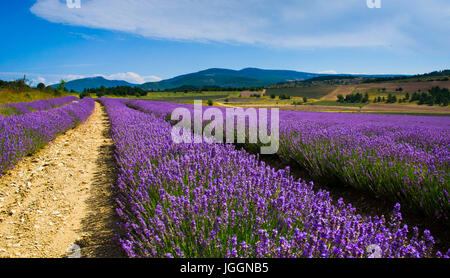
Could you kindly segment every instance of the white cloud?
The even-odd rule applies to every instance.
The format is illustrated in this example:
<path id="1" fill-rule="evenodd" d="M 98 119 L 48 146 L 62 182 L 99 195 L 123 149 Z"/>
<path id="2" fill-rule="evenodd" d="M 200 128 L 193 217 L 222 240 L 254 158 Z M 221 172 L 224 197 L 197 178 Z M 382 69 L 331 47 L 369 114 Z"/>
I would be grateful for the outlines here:
<path id="1" fill-rule="evenodd" d="M 67 82 L 70 81 L 74 80 L 89 77 L 87 76 L 82 75 L 68 74 L 64 74 L 66 75 L 61 75 L 60 76 L 61 77 L 56 80 L 58 82 L 62 79 Z M 56 76 L 55 77 L 60 75 L 52 75 L 52 76 Z"/>
<path id="2" fill-rule="evenodd" d="M 441 35 L 450 33 L 449 27 L 448 0 L 413 0 L 383 1 L 382 9 L 369 9 L 366 4 L 366 0 L 344 0 L 340 1 L 318 0 L 291 0 L 283 1 L 261 0 L 169 0 L 82 0 L 81 9 L 68 9 L 64 1 L 54 0 L 38 0 L 30 9 L 34 14 L 52 22 L 101 29 L 120 31 L 151 38 L 158 38 L 174 40 L 209 41 L 262 45 L 285 48 L 340 47 L 381 47 L 407 49 L 426 46 L 446 48 L 450 46 L 450 38 Z M 432 42 L 439 39 L 439 47 Z"/>
<path id="3" fill-rule="evenodd" d="M 320 71 L 317 73 L 322 74 L 336 74 L 338 73 L 334 70 L 326 70 L 324 71 Z"/>
<path id="4" fill-rule="evenodd" d="M 39 83 L 43 83 L 47 85 L 58 83 L 62 78 L 66 81 L 82 78 L 85 76 L 81 75 L 61 74 L 44 74 L 25 72 L 0 72 L 0 80 L 11 81 L 13 80 L 22 79 L 25 74 L 27 80 L 29 80 L 31 86 L 35 86 Z"/>
<path id="5" fill-rule="evenodd" d="M 97 74 L 93 76 L 101 76 L 107 79 L 112 80 L 122 80 L 126 81 L 130 83 L 139 84 L 150 82 L 158 81 L 162 80 L 161 78 L 153 75 L 146 76 L 142 76 L 136 73 L 132 72 L 127 72 L 123 73 L 118 73 L 109 75 Z"/>
<path id="6" fill-rule="evenodd" d="M 41 76 L 37 76 L 36 78 L 31 79 L 32 83 L 32 84 L 36 85 L 40 83 L 44 83 L 44 84 L 46 83 L 46 79 L 45 78 Z"/>
<path id="7" fill-rule="evenodd" d="M 86 40 L 88 40 L 103 41 L 100 39 L 95 35 L 89 35 L 84 33 L 76 32 L 70 32 L 71 35 L 78 37 L 80 37 Z"/>
<path id="8" fill-rule="evenodd" d="M 0 72 L 0 80 L 5 80 L 9 81 L 23 78 L 25 74 L 27 79 L 32 82 L 31 86 L 35 86 L 41 82 L 47 85 L 55 84 L 60 82 L 60 80 L 71 81 L 76 79 L 80 79 L 90 77 L 101 76 L 109 80 L 123 80 L 135 84 L 141 84 L 147 82 L 159 81 L 162 80 L 161 78 L 153 75 L 142 76 L 136 73 L 131 72 L 110 74 L 109 75 L 101 74 L 84 75 L 70 74 L 41 74 L 37 73 L 17 72 Z"/>

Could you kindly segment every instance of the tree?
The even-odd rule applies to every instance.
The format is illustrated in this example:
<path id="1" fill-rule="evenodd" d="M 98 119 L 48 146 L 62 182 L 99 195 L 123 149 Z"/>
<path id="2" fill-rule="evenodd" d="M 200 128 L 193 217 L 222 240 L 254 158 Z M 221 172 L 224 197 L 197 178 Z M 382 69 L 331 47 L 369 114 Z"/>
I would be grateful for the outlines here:
<path id="1" fill-rule="evenodd" d="M 308 99 L 305 95 L 303 98 L 303 102 L 306 103 L 307 103 Z"/>
<path id="2" fill-rule="evenodd" d="M 40 83 L 37 85 L 37 89 L 40 90 L 44 90 L 46 87 L 44 83 Z"/>
<path id="3" fill-rule="evenodd" d="M 207 103 L 210 107 L 211 106 L 213 105 L 213 101 L 210 99 L 208 99 Z"/>
<path id="4" fill-rule="evenodd" d="M 290 96 L 286 94 L 283 94 L 279 96 L 279 99 L 290 99 L 291 97 Z"/>
<path id="5" fill-rule="evenodd" d="M 56 89 L 55 94 L 58 96 L 64 95 L 62 94 L 64 93 L 66 89 L 65 86 L 66 82 L 63 80 L 61 80 L 60 83 Z"/>
<path id="6" fill-rule="evenodd" d="M 386 99 L 386 103 L 393 103 L 397 102 L 397 100 L 396 96 L 391 94 L 390 92 L 388 95 L 387 101 Z"/>
<path id="7" fill-rule="evenodd" d="M 276 97 L 276 95 L 275 94 L 271 94 L 270 97 L 271 99 L 275 99 Z"/>
<path id="8" fill-rule="evenodd" d="M 86 91 L 84 92 L 82 92 L 79 96 L 80 99 L 82 99 L 86 97 L 89 97 L 91 95 Z"/>
<path id="9" fill-rule="evenodd" d="M 343 95 L 341 94 L 340 94 L 336 97 L 338 98 L 337 102 L 344 103 L 344 99 L 345 100 Z"/>
<path id="10" fill-rule="evenodd" d="M 369 96 L 367 92 L 366 92 L 363 99 L 362 100 L 363 103 L 365 103 L 369 102 Z"/>

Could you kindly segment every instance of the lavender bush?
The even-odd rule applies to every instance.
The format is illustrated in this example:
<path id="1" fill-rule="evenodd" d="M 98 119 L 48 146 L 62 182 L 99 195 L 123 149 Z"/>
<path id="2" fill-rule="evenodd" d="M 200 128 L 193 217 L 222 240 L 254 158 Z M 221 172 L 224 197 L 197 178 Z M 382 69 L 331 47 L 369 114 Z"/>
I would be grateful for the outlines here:
<path id="1" fill-rule="evenodd" d="M 33 153 L 38 149 L 42 147 L 52 140 L 58 135 L 74 127 L 80 122 L 84 121 L 92 114 L 94 107 L 94 100 L 86 98 L 78 102 L 73 102 L 67 105 L 46 111 L 28 113 L 23 115 L 0 118 L 0 178 L 6 170 L 10 169 L 23 157 Z"/>
<path id="2" fill-rule="evenodd" d="M 396 206 L 392 217 L 388 220 L 383 217 L 365 218 L 357 214 L 354 208 L 341 200 L 334 206 L 328 193 L 324 191 L 316 193 L 311 189 L 313 185 L 292 178 L 288 169 L 276 171 L 246 152 L 225 144 L 173 144 L 170 134 L 171 126 L 159 115 L 144 113 L 130 108 L 118 100 L 102 98 L 112 124 L 112 137 L 115 144 L 115 157 L 119 171 L 118 180 L 115 189 L 117 193 L 117 212 L 120 217 L 123 234 L 119 239 L 123 248 L 130 257 L 368 257 L 368 248 L 374 245 L 380 247 L 380 257 L 419 257 L 442 256 L 441 252 L 433 255 L 433 238 L 427 230 L 421 236 L 417 228 L 410 229 L 401 223 L 400 205 Z M 162 106 L 158 103 L 154 103 L 156 112 Z M 147 109 L 151 110 L 151 103 L 147 103 Z"/>

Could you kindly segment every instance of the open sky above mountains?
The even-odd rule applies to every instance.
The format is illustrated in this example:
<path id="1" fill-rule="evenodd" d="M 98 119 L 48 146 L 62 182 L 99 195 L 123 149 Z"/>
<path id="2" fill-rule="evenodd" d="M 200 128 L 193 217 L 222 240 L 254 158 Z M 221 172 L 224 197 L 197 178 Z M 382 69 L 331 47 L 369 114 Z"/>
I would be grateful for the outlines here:
<path id="1" fill-rule="evenodd" d="M 307 72 L 324 73 L 373 73 L 413 74 L 448 68 L 450 59 L 450 3 L 445 0 L 414 0 L 382 1 L 381 9 L 369 9 L 365 0 L 269 1 L 206 0 L 190 1 L 138 0 L 131 1 L 117 0 L 81 0 L 81 9 L 68 8 L 65 0 L 26 0 L 21 1 L 2 1 L 0 12 L 4 40 L 0 47 L 0 79 L 11 80 L 26 74 L 34 83 L 41 82 L 51 84 L 62 78 L 69 80 L 98 75 L 109 79 L 140 83 L 170 78 L 181 74 L 217 67 L 235 69 L 250 67 L 273 69 L 288 69 Z"/>

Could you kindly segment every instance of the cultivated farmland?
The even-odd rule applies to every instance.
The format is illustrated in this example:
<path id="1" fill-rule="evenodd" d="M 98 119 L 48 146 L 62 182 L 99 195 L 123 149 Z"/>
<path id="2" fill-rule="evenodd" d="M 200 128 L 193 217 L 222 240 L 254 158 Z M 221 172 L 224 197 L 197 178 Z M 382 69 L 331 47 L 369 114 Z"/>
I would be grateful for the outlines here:
<path id="1" fill-rule="evenodd" d="M 315 99 L 319 99 L 329 94 L 335 90 L 337 88 L 334 86 L 312 86 L 310 87 L 304 87 L 282 88 L 271 88 L 267 90 L 266 95 L 269 95 L 274 94 L 278 96 L 285 94 L 289 96 L 296 97 L 306 97 Z"/>
<path id="2" fill-rule="evenodd" d="M 0 216 L 8 221 L 0 221 L 1 257 L 71 256 L 63 251 L 70 246 L 79 246 L 83 256 L 171 257 L 254 257 L 258 258 L 273 257 L 368 257 L 367 247 L 377 245 L 380 249 L 380 257 L 448 257 L 448 236 L 449 206 L 450 118 L 290 111 L 280 111 L 280 149 L 273 156 L 280 163 L 290 163 L 291 167 L 274 168 L 265 162 L 264 157 L 250 153 L 262 143 L 229 144 L 219 143 L 176 143 L 172 141 L 170 115 L 175 108 L 185 108 L 193 115 L 193 105 L 158 101 L 104 98 L 79 100 L 70 97 L 31 103 L 14 104 L 13 115 L 0 117 L 0 175 Z M 324 183 L 344 193 L 348 188 L 391 203 L 391 213 L 370 216 L 359 208 L 316 186 Z M 420 229 L 412 226 L 401 216 L 404 211 L 433 226 L 432 232 L 422 225 Z M 225 107 L 215 107 L 222 112 Z M 39 174 L 45 168 L 46 175 Z M 50 156 L 60 159 L 51 161 Z M 60 221 L 65 217 L 71 221 Z"/>

